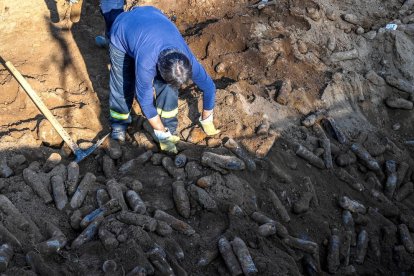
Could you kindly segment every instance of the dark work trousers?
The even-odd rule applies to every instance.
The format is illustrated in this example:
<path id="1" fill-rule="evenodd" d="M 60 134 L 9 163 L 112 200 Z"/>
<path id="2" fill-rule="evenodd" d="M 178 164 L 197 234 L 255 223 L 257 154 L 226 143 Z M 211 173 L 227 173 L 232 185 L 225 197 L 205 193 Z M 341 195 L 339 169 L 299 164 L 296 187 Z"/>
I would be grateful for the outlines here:
<path id="1" fill-rule="evenodd" d="M 111 44 L 110 43 L 109 50 L 111 66 L 110 75 L 110 95 L 109 99 L 111 123 L 114 126 L 123 126 L 126 128 L 131 121 L 130 113 L 135 93 L 135 72 L 134 59 L 121 51 Z M 169 129 L 171 133 L 175 134 L 178 123 L 178 89 L 164 82 L 160 76 L 156 76 L 153 82 L 155 93 L 155 105 L 163 123 L 165 127 Z"/>

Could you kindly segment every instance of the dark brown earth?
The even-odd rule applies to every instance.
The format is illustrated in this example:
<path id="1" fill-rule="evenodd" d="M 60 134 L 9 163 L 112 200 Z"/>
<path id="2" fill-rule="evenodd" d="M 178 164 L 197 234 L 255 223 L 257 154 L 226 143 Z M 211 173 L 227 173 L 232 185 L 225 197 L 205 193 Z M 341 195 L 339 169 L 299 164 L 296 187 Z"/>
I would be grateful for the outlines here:
<path id="1" fill-rule="evenodd" d="M 138 266 L 157 265 L 151 252 L 160 247 L 167 251 L 167 262 L 179 275 L 216 275 L 230 275 L 218 250 L 218 240 L 224 236 L 230 241 L 239 236 L 246 244 L 259 275 L 347 275 L 345 269 L 355 269 L 354 275 L 411 275 L 414 271 L 413 250 L 409 238 L 414 233 L 413 160 L 414 22 L 412 1 L 385 1 L 281 0 L 260 10 L 250 1 L 142 1 L 128 2 L 128 8 L 134 5 L 154 5 L 163 10 L 177 25 L 192 49 L 214 80 L 218 89 L 215 117 L 222 133 L 216 137 L 205 137 L 197 126 L 202 94 L 192 84 L 181 90 L 179 105 L 179 131 L 183 142 L 178 149 L 189 158 L 185 169 L 171 168 L 156 160 L 160 155 L 145 127 L 145 122 L 136 103 L 128 142 L 122 148 L 122 157 L 112 160 L 104 146 L 80 164 L 80 180 L 88 171 L 96 176 L 80 209 L 88 213 L 98 208 L 96 193 L 98 189 L 111 190 L 108 180 L 115 179 L 123 197 L 134 186 L 146 205 L 146 219 L 162 225 L 156 214 L 161 210 L 189 224 L 196 232 L 189 236 L 176 231 L 166 235 L 149 231 L 149 223 L 142 227 L 121 222 L 120 212 L 106 216 L 99 228 L 117 240 L 109 247 L 101 233 L 77 248 L 73 242 L 82 233 L 69 219 L 79 211 L 67 206 L 59 212 L 54 202 L 46 203 L 34 190 L 30 179 L 24 179 L 23 170 L 29 167 L 40 177 L 41 186 L 50 194 L 52 175 L 60 175 L 66 180 L 67 166 L 74 158 L 4 66 L 0 66 L 0 190 L 20 212 L 13 213 L 0 201 L 1 223 L 22 245 L 21 249 L 13 243 L 14 255 L 4 273 L 10 275 L 125 275 Z M 16 66 L 75 140 L 84 148 L 109 132 L 108 113 L 108 52 L 94 46 L 94 37 L 103 33 L 104 27 L 97 1 L 84 1 L 80 23 L 72 24 L 68 19 L 70 8 L 64 0 L 42 0 L 9 2 L 0 0 L 0 56 Z M 223 144 L 232 137 L 254 161 L 257 169 L 230 170 L 214 169 L 201 161 L 206 152 L 235 157 Z M 343 221 L 344 209 L 339 203 L 344 195 L 366 206 L 366 211 L 351 213 L 356 227 L 350 233 L 355 237 L 366 231 L 369 239 L 367 253 L 361 264 L 359 245 L 351 244 L 349 266 L 345 260 L 347 228 Z M 67 245 L 52 254 L 39 253 L 45 261 L 33 264 L 26 258 L 39 250 L 38 244 L 51 238 L 42 220 L 46 220 L 59 228 L 67 238 Z M 184 193 L 189 196 L 190 214 L 186 219 L 173 200 L 173 187 L 178 178 L 184 181 Z M 260 212 L 272 219 L 271 225 L 276 225 L 277 233 L 266 237 L 259 234 L 259 223 L 252 219 L 253 212 Z M 291 237 L 314 242 L 318 249 L 314 255 L 290 245 Z M 64 165 L 43 173 L 45 163 L 51 153 L 60 153 Z M 296 154 L 298 143 L 319 156 L 314 166 Z M 149 148 L 156 154 L 150 160 L 138 161 L 125 173 L 118 171 L 125 163 L 146 153 Z M 289 223 L 278 213 L 270 188 L 288 210 Z M 216 180 L 211 187 L 196 188 L 199 178 L 214 174 Z M 356 144 L 367 150 L 371 164 L 351 153 Z M 332 246 L 332 235 L 339 236 L 341 254 L 338 264 Z M 176 261 L 171 245 L 175 241 L 183 248 L 184 259 Z M 103 272 L 103 263 L 112 259 L 117 265 L 115 272 Z M 320 271 L 311 274 L 308 259 L 320 261 Z M 408 109 L 391 108 L 390 98 L 404 102 Z M 390 193 L 395 174 L 386 170 L 393 163 L 396 167 L 396 190 Z M 327 118 L 343 133 L 344 141 L 334 134 Z M 260 126 L 267 121 L 271 128 L 258 135 Z M 317 124 L 307 124 L 305 119 L 314 113 Z M 396 31 L 384 29 L 387 23 L 397 23 Z M 1 244 L 12 243 L 1 230 Z M 346 51 L 352 51 L 353 58 L 341 60 Z M 326 160 L 333 159 L 333 167 L 326 170 Z M 199 261 L 207 256 L 211 256 L 204 267 Z M 157 269 L 155 275 L 169 275 Z M 30 225 L 19 225 L 19 218 Z M 13 175 L 6 174 L 9 166 Z"/>

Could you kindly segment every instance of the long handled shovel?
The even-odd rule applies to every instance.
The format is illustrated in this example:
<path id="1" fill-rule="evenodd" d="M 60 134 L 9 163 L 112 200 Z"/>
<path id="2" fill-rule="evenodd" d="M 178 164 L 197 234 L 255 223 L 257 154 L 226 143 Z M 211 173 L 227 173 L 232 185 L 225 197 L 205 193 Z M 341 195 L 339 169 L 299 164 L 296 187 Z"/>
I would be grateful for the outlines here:
<path id="1" fill-rule="evenodd" d="M 109 135 L 109 133 L 92 146 L 86 150 L 82 150 L 73 140 L 62 126 L 46 106 L 41 99 L 26 80 L 20 73 L 13 65 L 10 61 L 5 62 L 1 57 L 0 59 L 1 63 L 6 67 L 18 82 L 41 112 L 49 121 L 62 138 L 67 144 L 73 152 L 75 156 L 75 162 L 79 163 L 81 161 L 91 154 L 94 150 L 100 146 Z"/>

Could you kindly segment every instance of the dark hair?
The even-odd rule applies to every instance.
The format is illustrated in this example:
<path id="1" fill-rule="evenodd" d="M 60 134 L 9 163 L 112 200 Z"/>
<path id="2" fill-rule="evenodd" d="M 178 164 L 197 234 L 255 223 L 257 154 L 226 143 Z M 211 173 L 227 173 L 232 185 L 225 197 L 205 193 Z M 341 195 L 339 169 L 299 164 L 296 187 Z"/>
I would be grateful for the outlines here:
<path id="1" fill-rule="evenodd" d="M 159 56 L 157 64 L 158 70 L 161 76 L 165 82 L 175 87 L 179 87 L 187 82 L 191 78 L 192 72 L 192 68 L 189 60 L 186 55 L 185 55 L 176 49 L 168 49 L 162 51 Z"/>

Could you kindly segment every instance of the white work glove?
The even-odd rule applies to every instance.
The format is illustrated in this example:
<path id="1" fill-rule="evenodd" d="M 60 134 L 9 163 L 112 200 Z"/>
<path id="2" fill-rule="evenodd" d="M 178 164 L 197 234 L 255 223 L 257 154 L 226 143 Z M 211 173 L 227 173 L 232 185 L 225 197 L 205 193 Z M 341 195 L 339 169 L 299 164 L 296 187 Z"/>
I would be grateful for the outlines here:
<path id="1" fill-rule="evenodd" d="M 160 148 L 163 151 L 174 154 L 178 153 L 176 146 L 174 145 L 180 140 L 178 136 L 172 135 L 168 129 L 166 128 L 166 129 L 161 131 L 159 130 L 154 130 L 154 133 L 157 138 L 159 142 Z"/>
<path id="2" fill-rule="evenodd" d="M 199 121 L 205 133 L 209 136 L 213 136 L 220 133 L 220 130 L 218 130 L 215 128 L 213 120 L 213 118 L 214 120 L 213 113 L 206 118 L 207 119 L 202 120 L 202 116 L 200 116 Z"/>

